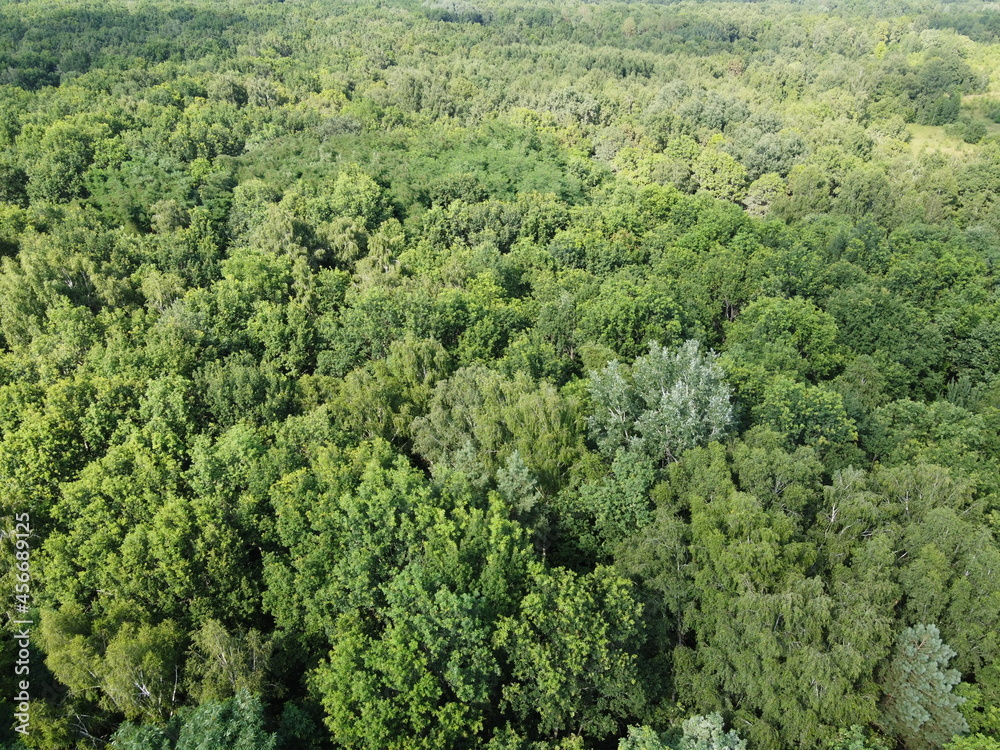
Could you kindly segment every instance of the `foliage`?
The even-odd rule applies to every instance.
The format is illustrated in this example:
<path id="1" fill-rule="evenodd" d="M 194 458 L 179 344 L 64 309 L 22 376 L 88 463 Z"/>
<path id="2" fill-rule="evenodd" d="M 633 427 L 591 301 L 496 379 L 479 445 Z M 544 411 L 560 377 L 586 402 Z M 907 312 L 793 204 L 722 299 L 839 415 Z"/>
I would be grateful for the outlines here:
<path id="1" fill-rule="evenodd" d="M 536 567 L 531 573 L 529 591 L 521 603 L 519 615 L 500 621 L 496 641 L 509 653 L 514 681 L 503 690 L 504 699 L 523 720 L 532 719 L 543 735 L 573 727 L 582 735 L 603 738 L 615 730 L 616 719 L 639 710 L 644 696 L 636 677 L 635 651 L 641 627 L 641 606 L 632 599 L 628 582 L 616 577 L 610 569 L 600 568 L 583 578 L 562 570 L 544 571 Z"/>
<path id="2" fill-rule="evenodd" d="M 263 708 L 259 698 L 245 691 L 241 691 L 232 698 L 220 703 L 206 703 L 194 709 L 184 712 L 171 720 L 164 729 L 148 725 L 140 726 L 125 724 L 115 733 L 110 746 L 124 750 L 206 750 L 210 748 L 226 747 L 235 750 L 274 750 L 276 737 L 265 732 L 263 726 Z"/>
<path id="3" fill-rule="evenodd" d="M 729 389 L 712 353 L 702 355 L 698 341 L 688 341 L 673 354 L 654 342 L 650 343 L 649 354 L 637 358 L 629 369 L 614 361 L 590 375 L 589 387 L 596 412 L 588 420 L 591 435 L 602 452 L 612 457 L 618 449 L 634 451 L 657 461 L 675 461 L 683 451 L 724 435 L 732 419 Z"/>
<path id="4" fill-rule="evenodd" d="M 98 747 L 492 748 L 717 747 L 787 748 L 992 747 L 1000 725 L 1000 300 L 1000 162 L 995 14 L 970 0 L 825 3 L 571 3 L 552 1 L 294 3 L 253 0 L 21 1 L 0 4 L 0 485 L 2 578 L 13 593 L 26 551 L 11 530 L 30 513 L 32 735 L 15 737 L 11 701 L 2 703 L 0 745 L 65 750 Z M 0 690 L 15 695 L 15 638 L 2 639 Z"/>
<path id="5" fill-rule="evenodd" d="M 746 744 L 735 731 L 725 732 L 721 715 L 714 713 L 707 716 L 693 716 L 683 721 L 678 737 L 674 738 L 668 733 L 660 735 L 647 726 L 639 727 L 629 727 L 629 734 L 619 742 L 619 750 L 745 750 Z"/>
<path id="6" fill-rule="evenodd" d="M 955 670 L 945 668 L 956 653 L 941 640 L 938 629 L 932 625 L 918 625 L 907 629 L 900 634 L 885 680 L 886 697 L 883 706 L 885 727 L 888 731 L 901 737 L 908 747 L 919 748 L 940 746 L 951 737 L 968 730 L 968 725 L 957 709 L 963 699 L 953 693 L 953 688 L 960 680 L 960 674 Z"/>

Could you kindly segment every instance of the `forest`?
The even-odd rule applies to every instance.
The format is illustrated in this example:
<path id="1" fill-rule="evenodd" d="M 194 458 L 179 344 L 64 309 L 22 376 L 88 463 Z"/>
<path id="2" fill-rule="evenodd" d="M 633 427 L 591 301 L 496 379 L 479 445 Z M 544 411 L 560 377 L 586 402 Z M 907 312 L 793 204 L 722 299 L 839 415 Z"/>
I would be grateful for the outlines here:
<path id="1" fill-rule="evenodd" d="M 1000 7 L 990 2 L 923 0 L 8 0 L 0 5 L 0 625 L 0 748 L 10 750 L 1000 750 Z"/>

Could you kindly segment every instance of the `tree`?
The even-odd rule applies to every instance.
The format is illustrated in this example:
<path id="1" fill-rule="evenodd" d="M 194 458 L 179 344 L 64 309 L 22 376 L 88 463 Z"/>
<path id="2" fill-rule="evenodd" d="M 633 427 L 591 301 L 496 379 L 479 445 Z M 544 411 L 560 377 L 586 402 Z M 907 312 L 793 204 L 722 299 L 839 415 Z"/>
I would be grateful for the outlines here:
<path id="1" fill-rule="evenodd" d="M 580 498 L 583 504 L 593 512 L 597 530 L 611 548 L 650 522 L 649 492 L 656 476 L 656 467 L 648 457 L 636 451 L 619 450 L 613 460 L 610 473 L 596 481 L 585 483 L 580 488 Z"/>
<path id="2" fill-rule="evenodd" d="M 619 741 L 618 750 L 667 750 L 670 746 L 661 734 L 647 726 L 630 726 L 628 729 L 628 734 Z"/>
<path id="3" fill-rule="evenodd" d="M 513 451 L 517 450 L 528 469 L 533 472 L 546 492 L 554 494 L 570 466 L 583 449 L 580 431 L 580 406 L 577 399 L 565 397 L 547 382 L 534 383 L 520 372 L 511 380 L 481 365 L 457 370 L 449 379 L 437 383 L 427 414 L 414 420 L 412 426 L 415 450 L 433 465 L 463 471 L 474 484 L 488 483 Z"/>
<path id="4" fill-rule="evenodd" d="M 941 640 L 937 626 L 920 624 L 904 630 L 899 636 L 883 684 L 886 695 L 883 701 L 880 723 L 888 734 L 896 736 L 911 750 L 921 750 L 939 747 L 954 736 L 968 731 L 968 725 L 957 708 L 964 700 L 952 691 L 960 680 L 959 672 L 946 666 L 956 653 Z"/>
<path id="5" fill-rule="evenodd" d="M 572 734 L 601 739 L 615 731 L 618 719 L 634 714 L 644 702 L 643 690 L 637 679 L 635 651 L 641 629 L 641 606 L 631 596 L 631 585 L 607 568 L 599 568 L 583 577 L 563 569 L 547 570 L 537 564 L 532 566 L 528 592 L 521 601 L 518 615 L 503 618 L 498 624 L 495 640 L 511 664 L 512 680 L 503 689 L 503 700 L 526 725 L 545 737 Z"/>
<path id="6" fill-rule="evenodd" d="M 231 634 L 216 620 L 206 620 L 199 631 L 192 636 L 192 655 L 187 662 L 188 692 L 201 703 L 226 700 L 241 693 L 260 694 L 263 689 L 273 649 L 273 643 L 266 639 L 257 631 Z"/>
<path id="7" fill-rule="evenodd" d="M 633 269 L 624 269 L 602 283 L 596 295 L 584 306 L 578 323 L 577 340 L 601 343 L 610 347 L 622 357 L 632 358 L 640 354 L 652 340 L 666 345 L 675 345 L 681 343 L 683 307 L 675 300 L 676 291 L 663 279 L 639 277 Z"/>
<path id="8" fill-rule="evenodd" d="M 962 737 L 956 737 L 950 742 L 943 746 L 945 750 L 1000 750 L 1000 740 L 979 733 Z"/>
<path id="9" fill-rule="evenodd" d="M 595 410 L 588 420 L 591 436 L 604 454 L 610 457 L 619 449 L 633 450 L 657 462 L 675 461 L 683 451 L 724 435 L 732 420 L 731 392 L 712 352 L 701 354 L 699 342 L 691 340 L 673 352 L 651 341 L 648 355 L 637 358 L 631 367 L 624 367 L 614 360 L 602 370 L 590 373 L 589 386 Z"/>
<path id="10" fill-rule="evenodd" d="M 327 220 L 340 216 L 354 219 L 369 230 L 375 229 L 386 217 L 387 207 L 383 191 L 373 179 L 356 167 L 350 167 L 339 174 L 334 183 L 329 206 L 330 214 Z"/>
<path id="11" fill-rule="evenodd" d="M 872 732 L 866 732 L 864 727 L 856 724 L 840 731 L 837 736 L 828 746 L 828 750 L 889 750 L 888 745 L 878 736 L 872 736 Z"/>
<path id="12" fill-rule="evenodd" d="M 714 713 L 707 716 L 694 716 L 685 720 L 682 725 L 683 734 L 677 745 L 678 750 L 746 750 L 746 742 L 739 737 L 735 730 L 725 731 L 721 715 Z"/>
<path id="13" fill-rule="evenodd" d="M 515 611 L 526 575 L 527 547 L 524 532 L 507 518 L 507 508 L 494 493 L 486 509 L 477 508 L 468 484 L 457 476 L 431 487 L 422 476 L 399 461 L 389 469 L 369 462 L 360 485 L 320 513 L 311 513 L 317 528 L 294 547 L 297 588 L 296 597 L 315 591 L 322 601 L 310 605 L 305 625 L 329 644 L 329 655 L 309 674 L 309 688 L 326 710 L 326 723 L 338 744 L 361 748 L 435 748 L 468 742 L 483 729 L 486 712 L 498 701 L 502 661 L 493 640 L 498 618 Z M 285 587 L 282 583 L 273 587 L 273 601 Z"/>
<path id="14" fill-rule="evenodd" d="M 175 750 L 206 750 L 223 747 L 239 750 L 275 750 L 276 737 L 264 730 L 264 710 L 259 696 L 252 695 L 245 690 L 241 690 L 232 698 L 225 702 L 204 704 L 186 716 L 180 729 Z"/>
<path id="15" fill-rule="evenodd" d="M 102 689 L 108 700 L 128 718 L 133 719 L 140 715 L 158 719 L 166 718 L 178 708 L 181 698 L 179 679 L 179 669 L 182 659 L 181 645 L 186 638 L 174 622 L 168 620 L 156 626 L 124 624 L 107 647 L 102 666 Z"/>
<path id="16" fill-rule="evenodd" d="M 726 349 L 742 368 L 749 364 L 758 364 L 769 373 L 786 372 L 797 378 L 815 381 L 829 376 L 841 361 L 837 324 L 831 315 L 821 310 L 811 301 L 798 297 L 788 299 L 760 297 L 744 308 L 734 322 L 729 325 L 726 337 Z"/>
<path id="17" fill-rule="evenodd" d="M 708 193 L 714 197 L 739 203 L 745 196 L 748 179 L 747 169 L 731 156 L 724 152 L 711 149 L 705 149 L 694 163 L 693 170 L 700 189 Z"/>
<path id="18" fill-rule="evenodd" d="M 772 205 L 773 213 L 784 220 L 798 220 L 810 215 L 823 214 L 829 211 L 832 204 L 832 196 L 835 186 L 826 170 L 819 166 L 811 164 L 799 164 L 792 168 L 788 176 L 787 194 L 777 196 Z"/>
<path id="19" fill-rule="evenodd" d="M 67 121 L 59 121 L 49 127 L 41 141 L 39 156 L 26 170 L 28 178 L 27 193 L 32 201 L 64 202 L 80 196 L 84 189 L 83 176 L 93 157 L 92 136 L 84 129 Z"/>
<path id="20" fill-rule="evenodd" d="M 1000 737 L 1000 707 L 994 697 L 997 693 L 995 686 L 996 682 L 995 678 L 991 680 L 983 680 L 989 684 L 983 686 L 964 682 L 954 688 L 956 693 L 965 699 L 960 708 L 970 727 L 970 732 L 981 735 L 983 734 L 994 737 Z M 982 670 L 983 674 L 996 673 L 996 668 Z"/>
<path id="21" fill-rule="evenodd" d="M 856 427 L 845 411 L 842 397 L 838 393 L 816 386 L 808 386 L 779 376 L 766 386 L 762 402 L 755 412 L 758 419 L 785 434 L 793 444 L 824 446 L 854 442 L 858 437 Z"/>
<path id="22" fill-rule="evenodd" d="M 735 486 L 723 446 L 715 444 L 689 451 L 671 470 L 671 490 L 691 515 L 687 558 L 667 557 L 674 570 L 651 566 L 649 571 L 668 581 L 649 580 L 650 589 L 673 592 L 672 608 L 680 615 L 673 643 L 674 689 L 700 711 L 726 711 L 758 747 L 816 746 L 833 737 L 837 728 L 853 723 L 867 724 L 877 717 L 878 686 L 874 682 L 874 667 L 889 653 L 896 588 L 885 583 L 892 565 L 892 548 L 883 538 L 856 546 L 858 557 L 849 567 L 824 572 L 820 548 L 798 535 L 795 512 L 763 493 L 759 497 Z M 689 588 L 669 580 L 668 576 L 688 578 Z"/>
<path id="23" fill-rule="evenodd" d="M 163 728 L 149 725 L 123 724 L 112 738 L 111 747 L 122 750 L 210 750 L 223 747 L 233 750 L 275 750 L 277 736 L 264 730 L 264 710 L 260 697 L 243 690 L 227 701 L 205 703 L 193 709 L 182 711 Z"/>
<path id="24" fill-rule="evenodd" d="M 762 218 L 767 216 L 772 206 L 781 198 L 785 197 L 787 189 L 784 179 L 778 174 L 772 172 L 763 174 L 751 183 L 742 202 L 751 216 Z"/>
<path id="25" fill-rule="evenodd" d="M 980 142 L 988 133 L 986 123 L 982 120 L 976 119 L 965 124 L 962 133 L 962 138 L 966 143 L 975 144 Z"/>
<path id="26" fill-rule="evenodd" d="M 705 716 L 693 716 L 683 721 L 680 732 L 659 734 L 648 727 L 629 727 L 629 734 L 620 741 L 618 750 L 746 750 L 746 742 L 733 730 L 725 732 L 721 715 L 716 713 Z"/>
<path id="27" fill-rule="evenodd" d="M 181 679 L 182 657 L 186 636 L 174 621 L 167 620 L 157 625 L 122 623 L 107 643 L 102 643 L 102 636 L 113 628 L 114 617 L 89 623 L 80 608 L 70 605 L 57 612 L 46 611 L 43 616 L 42 631 L 48 654 L 47 664 L 57 678 L 79 697 L 91 698 L 106 708 L 120 713 L 130 720 L 139 718 L 154 722 L 163 722 L 180 708 L 183 697 Z M 88 631 L 93 627 L 97 634 Z"/>
<path id="28" fill-rule="evenodd" d="M 776 173 L 782 176 L 787 175 L 793 165 L 805 150 L 805 144 L 801 136 L 795 133 L 765 133 L 751 147 L 749 151 L 743 158 L 743 162 L 748 171 L 748 180 L 755 180 L 766 173 Z"/>
<path id="29" fill-rule="evenodd" d="M 0 201 L 20 206 L 26 205 L 28 176 L 24 170 L 12 164 L 0 162 Z"/>
<path id="30" fill-rule="evenodd" d="M 877 168 L 870 167 L 851 171 L 845 177 L 838 196 L 837 205 L 840 211 L 857 220 L 870 218 L 881 225 L 886 226 L 891 223 L 895 207 L 896 195 L 885 174 Z"/>

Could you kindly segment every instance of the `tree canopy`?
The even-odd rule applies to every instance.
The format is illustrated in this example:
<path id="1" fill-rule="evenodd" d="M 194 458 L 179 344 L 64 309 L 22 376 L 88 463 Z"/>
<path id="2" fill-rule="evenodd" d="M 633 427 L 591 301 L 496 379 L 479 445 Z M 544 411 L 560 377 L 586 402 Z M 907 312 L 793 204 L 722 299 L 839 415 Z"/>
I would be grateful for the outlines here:
<path id="1" fill-rule="evenodd" d="M 18 693 L 16 619 L 31 619 L 31 734 L 16 733 L 13 703 L 0 703 L 3 750 L 259 748 L 437 750 L 995 750 L 1000 734 L 1000 25 L 995 10 L 970 0 L 814 3 L 520 0 L 304 2 L 300 0 L 16 0 L 0 5 L 0 542 L 6 597 L 0 692 Z M 19 564 L 31 562 L 30 594 L 17 589 Z M 30 515 L 26 542 L 14 525 Z"/>

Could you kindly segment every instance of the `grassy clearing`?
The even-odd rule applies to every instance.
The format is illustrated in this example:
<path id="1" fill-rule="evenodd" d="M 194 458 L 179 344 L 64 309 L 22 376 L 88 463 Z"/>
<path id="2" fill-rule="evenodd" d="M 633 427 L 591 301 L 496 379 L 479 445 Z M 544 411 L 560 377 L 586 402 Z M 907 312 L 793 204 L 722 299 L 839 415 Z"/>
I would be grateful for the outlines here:
<path id="1" fill-rule="evenodd" d="M 973 145 L 965 143 L 961 138 L 947 135 L 943 126 L 936 126 L 909 124 L 908 129 L 910 134 L 909 145 L 914 155 L 929 151 L 936 151 L 951 155 L 964 155 L 975 149 Z"/>

